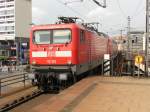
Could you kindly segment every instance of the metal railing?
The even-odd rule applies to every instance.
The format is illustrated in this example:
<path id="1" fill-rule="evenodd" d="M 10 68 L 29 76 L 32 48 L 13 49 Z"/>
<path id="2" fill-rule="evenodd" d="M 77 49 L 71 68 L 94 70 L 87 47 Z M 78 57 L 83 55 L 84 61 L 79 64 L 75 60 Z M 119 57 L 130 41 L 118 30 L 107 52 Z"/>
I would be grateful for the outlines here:
<path id="1" fill-rule="evenodd" d="M 0 96 L 2 96 L 2 88 L 10 85 L 16 84 L 20 82 L 23 82 L 25 88 L 26 82 L 26 80 L 29 80 L 28 75 L 28 74 L 24 72 L 25 73 L 15 74 L 17 75 L 5 76 L 0 78 Z"/>
<path id="2" fill-rule="evenodd" d="M 27 66 L 26 65 L 22 66 L 23 65 L 17 66 L 13 65 L 11 66 L 0 66 L 0 72 L 3 73 L 8 73 L 17 72 L 21 72 L 26 71 Z"/>

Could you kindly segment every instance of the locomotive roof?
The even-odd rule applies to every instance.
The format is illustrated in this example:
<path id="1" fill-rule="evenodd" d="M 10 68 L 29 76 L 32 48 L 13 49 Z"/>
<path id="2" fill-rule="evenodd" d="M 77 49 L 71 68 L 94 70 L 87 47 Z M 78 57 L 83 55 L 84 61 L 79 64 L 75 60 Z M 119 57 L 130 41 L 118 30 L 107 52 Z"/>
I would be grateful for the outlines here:
<path id="1" fill-rule="evenodd" d="M 74 23 L 69 24 L 71 23 L 67 24 L 46 24 L 40 25 L 36 25 L 32 27 L 32 30 L 45 29 L 54 29 L 65 28 L 69 28 L 78 27 L 80 26 Z"/>
<path id="2" fill-rule="evenodd" d="M 58 29 L 73 28 L 79 28 L 85 30 L 86 30 L 97 33 L 100 37 L 101 36 L 108 38 L 106 37 L 110 37 L 109 36 L 102 32 L 99 32 L 95 30 L 92 28 L 88 27 L 83 24 L 71 23 L 66 23 L 64 24 L 48 24 L 40 25 L 36 25 L 32 27 L 32 30 L 37 30 L 52 29 Z"/>

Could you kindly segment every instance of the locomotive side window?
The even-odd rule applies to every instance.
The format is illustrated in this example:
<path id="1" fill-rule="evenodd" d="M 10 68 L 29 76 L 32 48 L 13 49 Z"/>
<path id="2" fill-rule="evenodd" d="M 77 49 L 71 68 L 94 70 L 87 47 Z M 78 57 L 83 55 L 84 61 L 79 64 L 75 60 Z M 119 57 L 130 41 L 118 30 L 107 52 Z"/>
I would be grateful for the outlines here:
<path id="1" fill-rule="evenodd" d="M 80 33 L 80 42 L 83 43 L 85 42 L 85 34 L 83 30 L 81 30 Z"/>
<path id="2" fill-rule="evenodd" d="M 69 30 L 53 30 L 53 43 L 56 44 L 65 43 L 69 43 L 71 39 L 71 31 Z"/>
<path id="3" fill-rule="evenodd" d="M 50 31 L 35 31 L 34 34 L 34 42 L 37 44 L 50 44 L 50 38 L 51 34 Z"/>

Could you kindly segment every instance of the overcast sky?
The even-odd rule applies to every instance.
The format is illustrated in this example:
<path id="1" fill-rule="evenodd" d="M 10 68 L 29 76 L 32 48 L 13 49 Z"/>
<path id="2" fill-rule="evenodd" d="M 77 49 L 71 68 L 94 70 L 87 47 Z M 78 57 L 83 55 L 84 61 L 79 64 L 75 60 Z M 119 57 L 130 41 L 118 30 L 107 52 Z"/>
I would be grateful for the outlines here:
<path id="1" fill-rule="evenodd" d="M 120 33 L 119 29 L 126 29 L 127 25 L 127 17 L 130 16 L 131 16 L 131 25 L 132 29 L 137 30 L 135 29 L 139 30 L 143 29 L 144 31 L 145 23 L 145 1 L 147 0 L 107 0 L 107 7 L 108 8 L 104 9 L 98 6 L 91 0 L 83 0 L 83 2 L 75 2 L 81 0 L 32 0 L 33 2 L 32 12 L 33 14 L 33 23 L 36 24 L 51 24 L 55 22 L 56 22 L 58 16 L 76 16 L 82 18 L 87 22 L 100 22 L 101 24 L 99 28 L 99 30 L 101 30 L 105 32 L 108 32 L 108 34 L 113 35 Z M 101 3 L 104 1 L 102 0 L 96 0 L 99 1 Z M 64 5 L 64 3 L 69 3 L 66 5 Z M 76 1 L 74 2 L 71 1 Z"/>

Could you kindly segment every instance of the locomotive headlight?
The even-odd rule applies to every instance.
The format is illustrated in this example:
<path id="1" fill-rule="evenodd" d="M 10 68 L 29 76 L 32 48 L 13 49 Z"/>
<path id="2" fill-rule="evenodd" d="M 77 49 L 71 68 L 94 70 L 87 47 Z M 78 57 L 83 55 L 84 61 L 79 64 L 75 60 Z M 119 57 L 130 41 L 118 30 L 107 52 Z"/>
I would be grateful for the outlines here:
<path id="1" fill-rule="evenodd" d="M 71 65 L 72 64 L 70 59 L 69 61 L 68 59 L 67 64 Z"/>
<path id="2" fill-rule="evenodd" d="M 35 65 L 36 63 L 36 61 L 32 61 L 32 64 Z"/>

